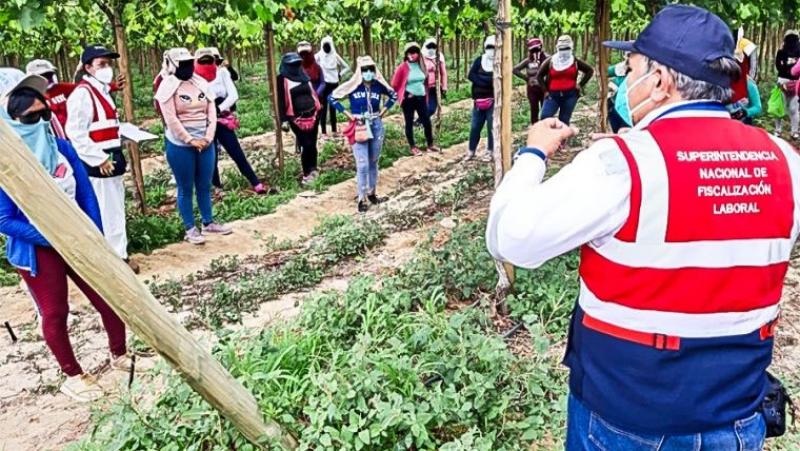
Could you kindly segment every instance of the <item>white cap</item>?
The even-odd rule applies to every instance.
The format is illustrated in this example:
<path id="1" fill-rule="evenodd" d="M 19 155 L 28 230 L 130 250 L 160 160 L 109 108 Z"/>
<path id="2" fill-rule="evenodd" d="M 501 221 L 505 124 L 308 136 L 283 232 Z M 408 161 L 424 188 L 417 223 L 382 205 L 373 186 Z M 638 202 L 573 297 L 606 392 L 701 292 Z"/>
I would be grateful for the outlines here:
<path id="1" fill-rule="evenodd" d="M 183 61 L 194 60 L 194 58 L 187 48 L 171 48 L 167 53 L 167 58 L 176 68 L 179 62 Z"/>
<path id="2" fill-rule="evenodd" d="M 16 86 L 21 80 L 25 78 L 26 74 L 20 70 L 15 68 L 5 67 L 0 69 L 0 97 L 2 96 Z"/>
<path id="3" fill-rule="evenodd" d="M 48 85 L 48 80 L 39 75 L 25 75 L 14 84 L 4 89 L 0 88 L 3 97 L 8 97 L 17 90 L 24 88 L 29 88 L 44 96 L 46 93 Z"/>
<path id="4" fill-rule="evenodd" d="M 58 70 L 51 62 L 43 59 L 37 59 L 29 62 L 26 67 L 26 73 L 30 75 L 42 75 L 46 73 L 54 73 Z"/>
<path id="5" fill-rule="evenodd" d="M 297 51 L 298 53 L 306 51 L 307 52 L 311 52 L 313 48 L 311 43 L 307 41 L 302 41 L 298 43 L 297 47 Z"/>
<path id="6" fill-rule="evenodd" d="M 199 59 L 208 56 L 210 56 L 216 59 L 219 55 L 219 51 L 215 48 L 209 47 L 204 47 L 196 50 L 195 52 L 194 59 Z"/>
<path id="7" fill-rule="evenodd" d="M 568 35 L 561 35 L 557 40 L 556 46 L 557 50 L 573 49 L 574 45 L 573 39 Z"/>

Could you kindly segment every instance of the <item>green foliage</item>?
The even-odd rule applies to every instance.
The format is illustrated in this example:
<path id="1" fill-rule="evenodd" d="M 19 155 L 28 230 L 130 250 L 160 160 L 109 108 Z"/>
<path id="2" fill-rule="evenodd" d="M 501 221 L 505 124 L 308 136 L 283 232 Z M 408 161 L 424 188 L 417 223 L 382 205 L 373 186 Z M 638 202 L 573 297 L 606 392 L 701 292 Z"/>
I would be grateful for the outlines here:
<path id="1" fill-rule="evenodd" d="M 422 245 L 414 259 L 397 274 L 378 282 L 368 277 L 354 278 L 345 292 L 328 292 L 304 301 L 302 313 L 295 323 L 266 329 L 254 337 L 222 333 L 214 352 L 227 368 L 254 393 L 264 414 L 279 420 L 299 436 L 303 450 L 422 449 L 471 450 L 526 450 L 533 442 L 557 433 L 563 425 L 565 398 L 564 372 L 557 369 L 558 361 L 545 353 L 520 359 L 495 333 L 491 322 L 481 309 L 468 309 L 451 314 L 446 311 L 449 291 L 460 302 L 462 286 L 491 289 L 494 267 L 480 240 L 473 239 L 486 225 L 481 222 L 456 227 L 450 240 L 437 250 L 432 242 Z M 213 450 L 252 449 L 230 424 L 209 407 L 177 377 L 170 377 L 166 389 L 150 409 L 127 399 L 96 415 L 97 428 L 74 450 L 125 449 L 196 449 Z M 338 217 L 327 225 L 342 230 L 353 226 Z M 339 243 L 338 234 L 325 231 L 334 243 Z M 434 375 L 440 379 L 425 384 Z"/>

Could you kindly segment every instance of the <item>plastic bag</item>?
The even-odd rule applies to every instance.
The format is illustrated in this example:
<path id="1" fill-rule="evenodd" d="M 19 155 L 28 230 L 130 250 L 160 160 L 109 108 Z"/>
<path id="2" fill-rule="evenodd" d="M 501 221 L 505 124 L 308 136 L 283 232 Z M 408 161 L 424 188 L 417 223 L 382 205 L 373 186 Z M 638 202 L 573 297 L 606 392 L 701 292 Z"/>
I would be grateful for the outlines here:
<path id="1" fill-rule="evenodd" d="M 780 88 L 776 86 L 772 91 L 769 98 L 767 111 L 770 116 L 776 118 L 784 118 L 786 114 L 785 113 L 785 107 L 784 103 L 783 94 Z"/>

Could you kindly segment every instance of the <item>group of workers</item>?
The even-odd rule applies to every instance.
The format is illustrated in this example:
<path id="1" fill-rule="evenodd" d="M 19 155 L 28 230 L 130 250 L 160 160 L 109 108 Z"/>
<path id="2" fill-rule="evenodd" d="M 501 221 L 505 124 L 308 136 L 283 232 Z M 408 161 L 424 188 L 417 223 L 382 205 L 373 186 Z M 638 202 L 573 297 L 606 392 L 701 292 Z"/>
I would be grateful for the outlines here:
<path id="1" fill-rule="evenodd" d="M 486 233 L 488 250 L 499 260 L 530 268 L 575 248 L 581 248 L 580 293 L 573 317 L 565 362 L 571 368 L 566 449 L 701 449 L 724 451 L 760 449 L 776 421 L 776 380 L 768 376 L 783 280 L 800 225 L 800 156 L 784 139 L 748 125 L 761 107 L 755 84 L 757 46 L 740 35 L 738 43 L 720 18 L 699 7 L 676 5 L 665 7 L 633 42 L 607 42 L 606 46 L 625 52 L 625 62 L 608 70 L 616 89 L 609 102 L 615 134 L 602 137 L 551 178 L 543 182 L 549 158 L 575 133 L 569 124 L 578 99 L 593 74 L 592 67 L 574 56 L 572 38 L 559 37 L 554 56 L 545 55 L 541 38 L 528 39 L 529 54 L 513 71 L 526 81 L 532 128 L 492 200 Z M 404 46 L 403 60 L 387 82 L 370 56 L 359 56 L 351 77 L 342 82 L 342 74 L 351 70 L 328 36 L 317 53 L 306 40 L 281 58 L 277 87 L 281 126 L 294 134 L 300 150 L 304 184 L 316 179 L 318 130 L 336 132 L 336 112 L 349 118 L 344 133 L 355 157 L 358 212 L 384 201 L 377 194 L 378 163 L 385 135 L 383 116 L 398 102 L 402 108 L 410 154 L 419 155 L 413 127 L 422 126 L 428 151 L 436 151 L 430 122 L 447 90 L 446 62 L 433 39 Z M 28 75 L 15 77 L 0 71 L 3 96 L 0 117 L 20 136 L 55 182 L 95 223 L 121 258 L 126 258 L 123 177 L 127 167 L 120 144 L 118 115 L 112 95 L 127 80 L 114 77 L 112 62 L 120 55 L 101 46 L 85 48 L 75 84 L 58 83 L 54 66 L 40 59 L 28 65 Z M 216 168 L 217 146 L 223 146 L 258 193 L 268 189 L 255 175 L 238 143 L 234 78 L 217 48 L 175 48 L 165 52 L 162 69 L 154 83 L 154 104 L 165 124 L 167 160 L 176 178 L 179 211 L 190 243 L 201 244 L 208 234 L 230 234 L 232 229 L 213 220 L 211 185 L 220 185 Z M 40 313 L 44 338 L 67 377 L 60 391 L 81 402 L 99 398 L 103 391 L 75 360 L 67 330 L 69 276 L 101 314 L 115 369 L 129 369 L 124 324 L 108 305 L 69 267 L 8 195 L 0 190 L 0 233 L 7 235 L 7 258 L 21 273 Z M 493 159 L 494 39 L 491 35 L 469 69 L 473 104 L 467 160 L 475 157 L 484 125 L 489 133 L 485 159 Z M 797 102 L 800 49 L 798 32 L 788 31 L 776 62 L 794 137 L 798 138 Z M 195 194 L 202 218 L 198 228 L 192 211 Z"/>

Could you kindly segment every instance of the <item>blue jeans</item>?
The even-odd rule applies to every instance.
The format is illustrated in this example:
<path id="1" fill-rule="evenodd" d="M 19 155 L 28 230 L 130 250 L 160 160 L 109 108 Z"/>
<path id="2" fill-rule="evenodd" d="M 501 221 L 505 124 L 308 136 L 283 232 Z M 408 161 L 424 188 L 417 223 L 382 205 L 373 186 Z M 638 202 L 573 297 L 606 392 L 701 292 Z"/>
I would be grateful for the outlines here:
<path id="1" fill-rule="evenodd" d="M 214 143 L 200 153 L 194 147 L 180 146 L 166 140 L 166 158 L 176 180 L 177 190 L 177 207 L 185 227 L 188 230 L 195 227 L 195 222 L 193 206 L 193 191 L 196 190 L 197 201 L 204 226 L 213 222 L 211 194 L 211 182 L 215 166 L 216 152 Z"/>
<path id="2" fill-rule="evenodd" d="M 374 193 L 377 184 L 378 176 L 378 163 L 384 139 L 384 126 L 381 119 L 374 119 L 371 123 L 371 127 L 373 138 L 366 142 L 353 144 L 353 152 L 356 163 L 356 173 L 357 191 L 359 200 L 363 200 L 368 194 Z"/>
<path id="3" fill-rule="evenodd" d="M 544 101 L 541 115 L 541 119 L 553 117 L 558 113 L 558 119 L 565 124 L 570 124 L 571 117 L 578 101 L 578 90 L 571 90 L 569 91 L 562 91 L 550 92 Z"/>
<path id="4" fill-rule="evenodd" d="M 491 155 L 493 152 L 493 106 L 487 110 L 482 111 L 473 106 L 468 150 L 472 155 L 476 152 L 480 139 L 480 135 L 484 125 L 484 123 L 487 127 L 488 140 L 487 153 Z"/>
<path id="5" fill-rule="evenodd" d="M 758 412 L 747 418 L 739 420 L 733 424 L 714 430 L 696 434 L 682 435 L 659 435 L 641 434 L 625 431 L 608 423 L 595 413 L 590 411 L 574 396 L 570 395 L 568 403 L 567 437 L 565 449 L 569 451 L 760 451 L 764 445 L 766 426 L 762 415 Z"/>

